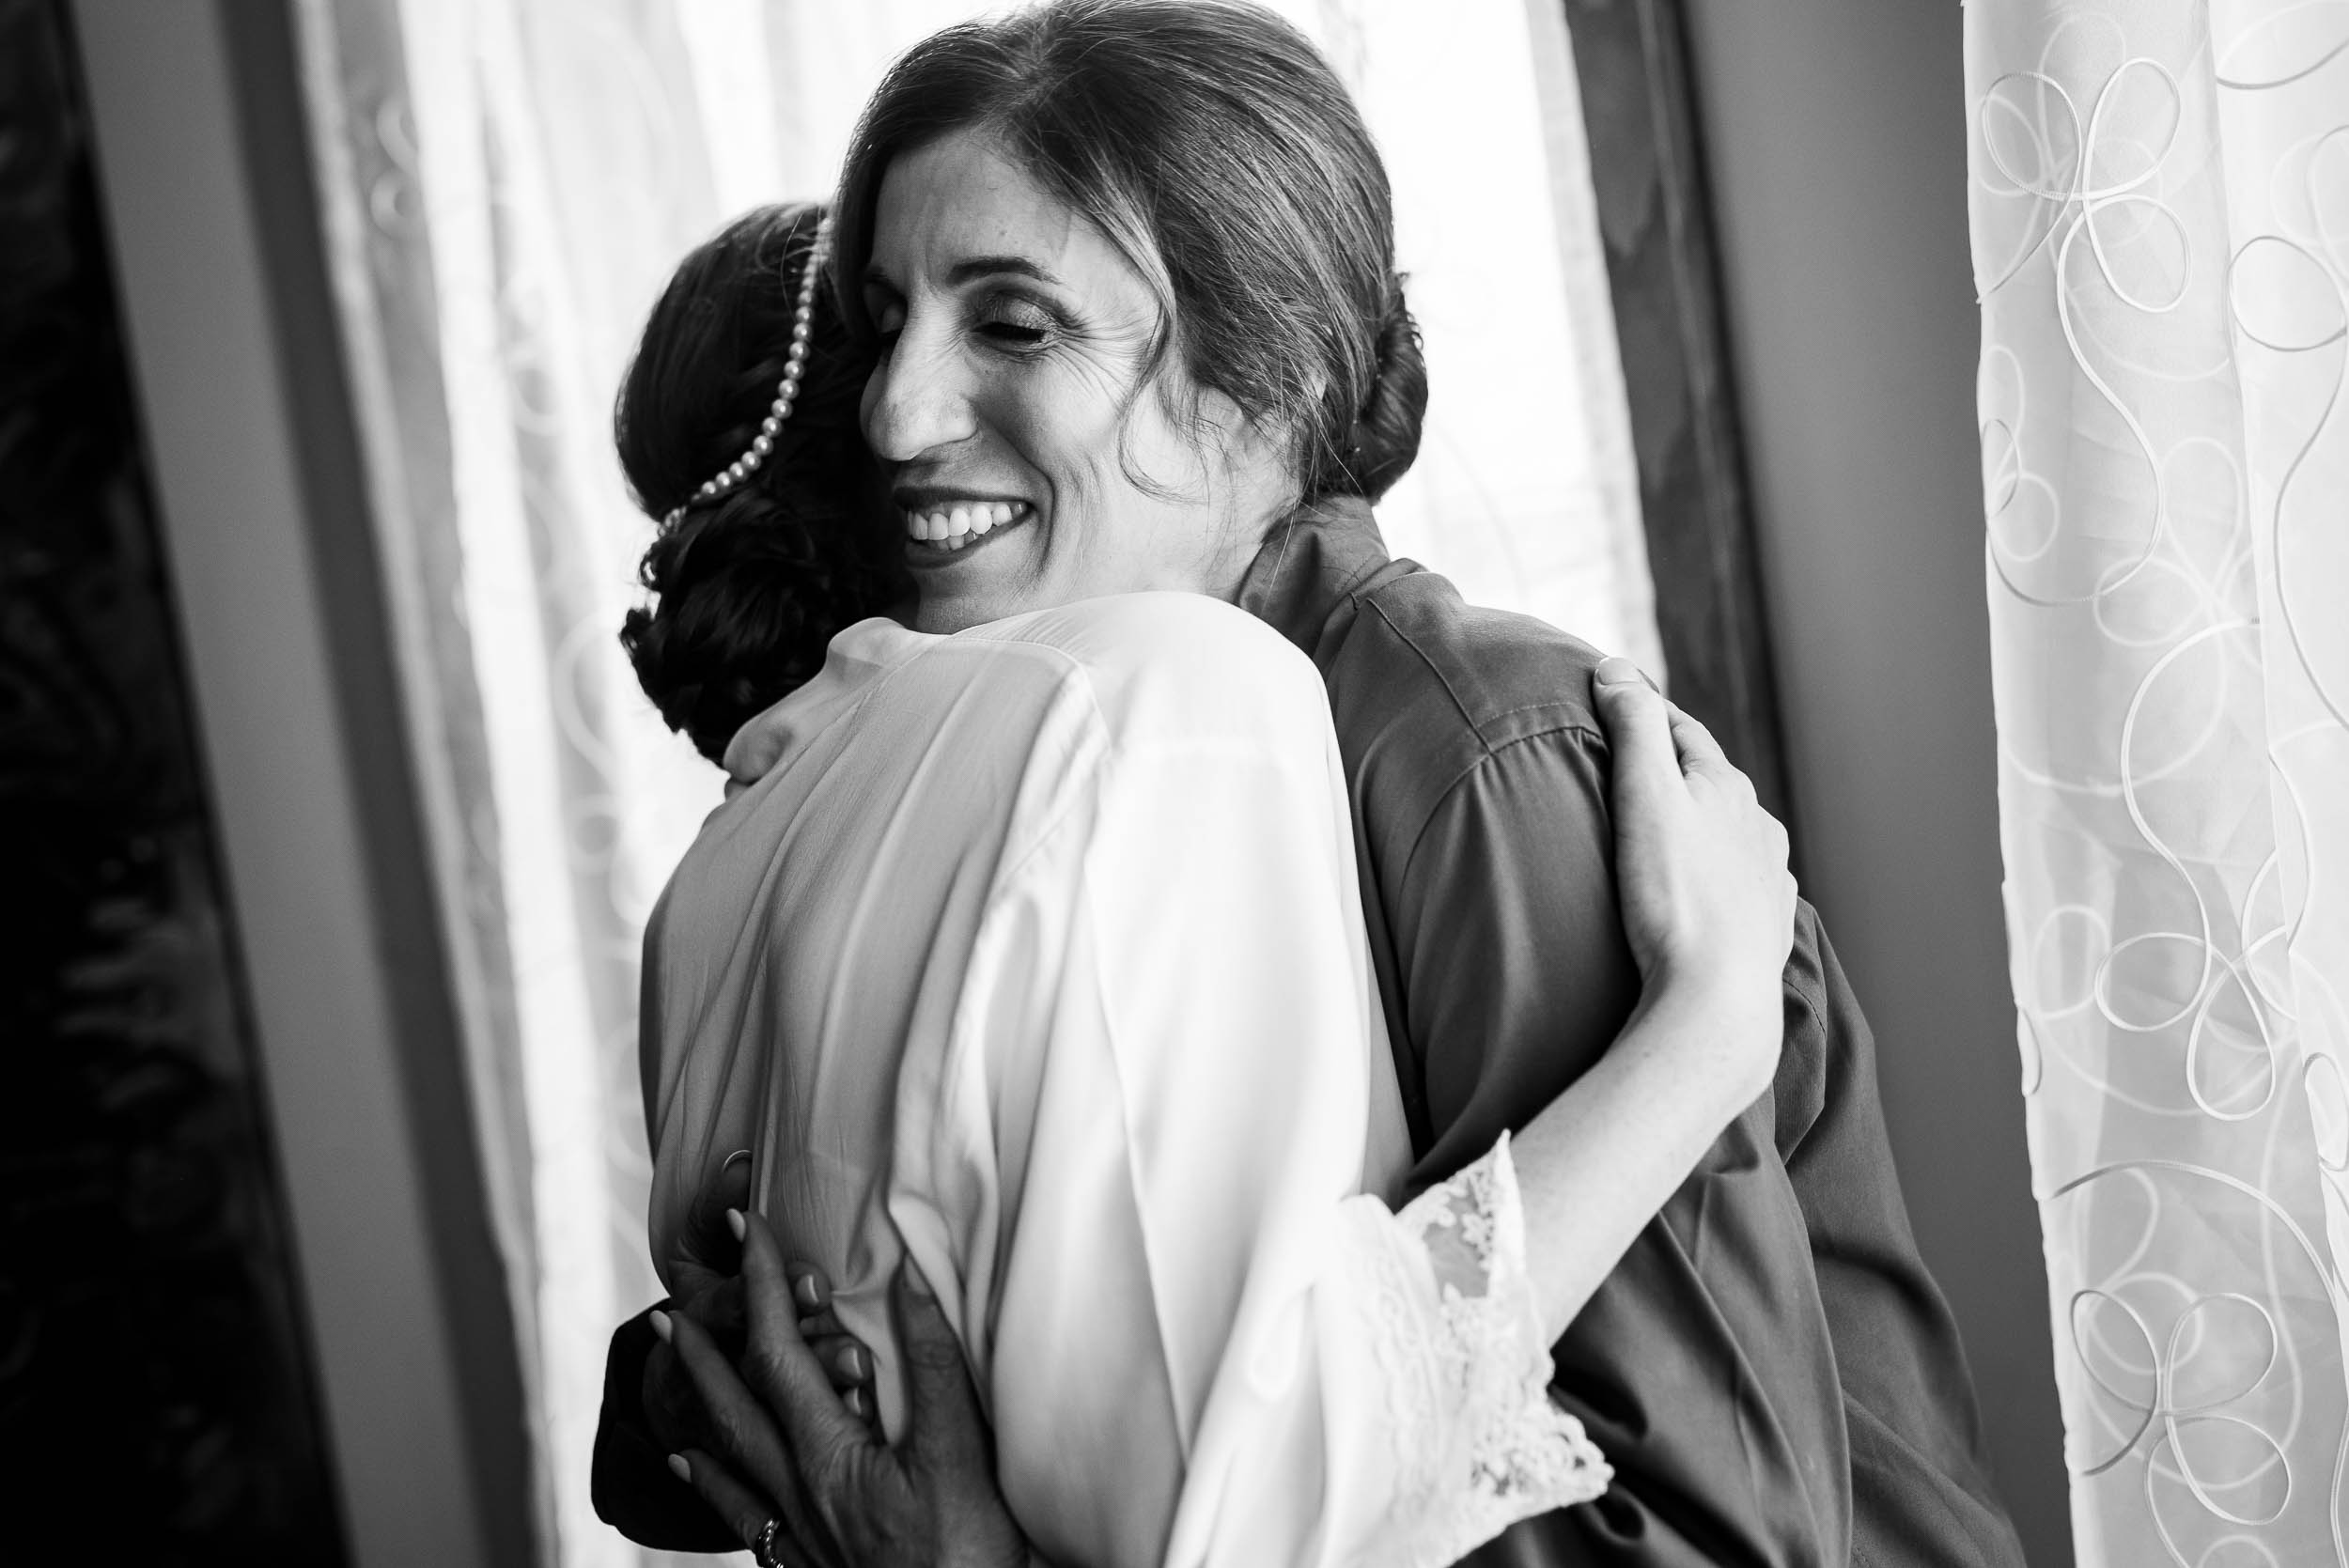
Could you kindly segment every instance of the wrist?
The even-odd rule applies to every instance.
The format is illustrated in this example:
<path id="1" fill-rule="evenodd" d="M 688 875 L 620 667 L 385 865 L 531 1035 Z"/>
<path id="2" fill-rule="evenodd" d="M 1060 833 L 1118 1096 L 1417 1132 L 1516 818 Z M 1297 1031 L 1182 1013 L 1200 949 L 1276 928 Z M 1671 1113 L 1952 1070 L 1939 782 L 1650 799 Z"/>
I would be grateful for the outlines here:
<path id="1" fill-rule="evenodd" d="M 1690 969 L 1675 974 L 1652 976 L 1633 1014 L 1641 1036 L 1680 1069 L 1675 1075 L 1692 1092 L 1712 1094 L 1725 1114 L 1734 1115 L 1769 1087 L 1776 1071 L 1783 1032 L 1782 1004 L 1776 976 L 1766 986 L 1714 969 Z"/>

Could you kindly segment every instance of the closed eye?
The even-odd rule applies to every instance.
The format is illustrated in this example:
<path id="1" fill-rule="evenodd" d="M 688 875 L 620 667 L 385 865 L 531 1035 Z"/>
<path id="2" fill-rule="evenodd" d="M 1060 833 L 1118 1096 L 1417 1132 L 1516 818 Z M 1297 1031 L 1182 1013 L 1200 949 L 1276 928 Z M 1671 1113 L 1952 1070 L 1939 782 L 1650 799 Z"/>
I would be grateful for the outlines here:
<path id="1" fill-rule="evenodd" d="M 974 330 L 982 339 L 1006 351 L 1024 355 L 1038 351 L 1068 334 L 1068 324 L 1053 310 L 1042 303 L 1019 293 L 1000 290 L 977 302 Z"/>

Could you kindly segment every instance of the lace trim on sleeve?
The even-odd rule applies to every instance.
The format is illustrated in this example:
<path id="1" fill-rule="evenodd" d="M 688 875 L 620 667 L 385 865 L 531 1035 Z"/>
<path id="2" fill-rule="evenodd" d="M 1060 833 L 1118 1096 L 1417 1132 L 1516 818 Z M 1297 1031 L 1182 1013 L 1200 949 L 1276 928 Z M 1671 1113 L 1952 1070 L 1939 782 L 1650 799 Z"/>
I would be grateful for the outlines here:
<path id="1" fill-rule="evenodd" d="M 1390 1520 L 1397 1527 L 1377 1560 L 1399 1568 L 1443 1568 L 1518 1520 L 1602 1496 L 1612 1472 L 1576 1418 L 1556 1406 L 1548 1395 L 1552 1365 L 1525 1268 L 1524 1225 L 1514 1167 L 1505 1134 L 1489 1154 L 1392 1216 L 1382 1209 L 1357 1233 L 1371 1268 L 1366 1299 L 1375 1353 L 1385 1378 L 1399 1488 Z"/>

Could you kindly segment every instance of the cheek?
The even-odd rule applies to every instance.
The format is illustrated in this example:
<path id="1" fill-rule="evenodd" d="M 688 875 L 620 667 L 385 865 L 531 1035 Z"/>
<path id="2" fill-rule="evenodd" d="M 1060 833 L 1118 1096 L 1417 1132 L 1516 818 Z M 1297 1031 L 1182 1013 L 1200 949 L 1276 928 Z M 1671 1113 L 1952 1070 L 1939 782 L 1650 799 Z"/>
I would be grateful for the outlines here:
<path id="1" fill-rule="evenodd" d="M 1130 486 L 1121 464 L 1119 411 L 1115 392 L 1089 385 L 1089 379 L 1062 374 L 1011 379 L 990 395 L 985 422 L 1047 486 L 1051 535 L 1049 547 L 1055 562 L 1072 565 L 1115 545 L 1107 536 L 1133 512 Z"/>

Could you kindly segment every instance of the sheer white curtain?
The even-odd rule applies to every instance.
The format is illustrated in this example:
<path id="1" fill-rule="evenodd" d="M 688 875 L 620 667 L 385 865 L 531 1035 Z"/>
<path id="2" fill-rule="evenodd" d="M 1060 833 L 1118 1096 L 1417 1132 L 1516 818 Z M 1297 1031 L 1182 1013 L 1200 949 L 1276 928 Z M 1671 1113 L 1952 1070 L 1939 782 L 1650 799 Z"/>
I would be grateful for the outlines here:
<path id="1" fill-rule="evenodd" d="M 298 0 L 305 73 L 335 279 L 403 666 L 407 726 L 421 765 L 498 1235 L 521 1339 L 544 1559 L 568 1563 L 636 1562 L 640 1554 L 593 1518 L 586 1483 L 606 1334 L 659 1294 L 645 1253 L 647 1180 L 633 1048 L 639 934 L 648 905 L 719 791 L 717 774 L 663 729 L 635 688 L 614 637 L 649 526 L 630 505 L 609 443 L 609 408 L 636 330 L 674 261 L 725 217 L 757 202 L 828 193 L 855 113 L 894 52 L 980 7 L 944 0 Z M 1435 9 L 1398 0 L 1291 0 L 1284 9 L 1324 41 L 1360 93 L 1395 168 L 1405 258 L 1428 336 L 1436 408 L 1421 469 L 1383 512 L 1399 547 L 1455 570 L 1477 596 L 1541 613 L 1659 667 L 1625 408 L 1565 39 L 1550 0 L 1486 0 Z"/>
<path id="2" fill-rule="evenodd" d="M 2149 6 L 2138 0 L 1973 0 L 1967 12 L 1974 260 L 1984 317 L 1980 401 L 2009 923 L 2036 1188 L 2042 1203 L 2079 1562 L 2096 1567 L 2341 1563 L 2349 1395 L 2343 1375 L 2349 1015 L 2349 410 L 2342 406 L 2349 240 L 2349 5 L 2247 0 Z"/>

